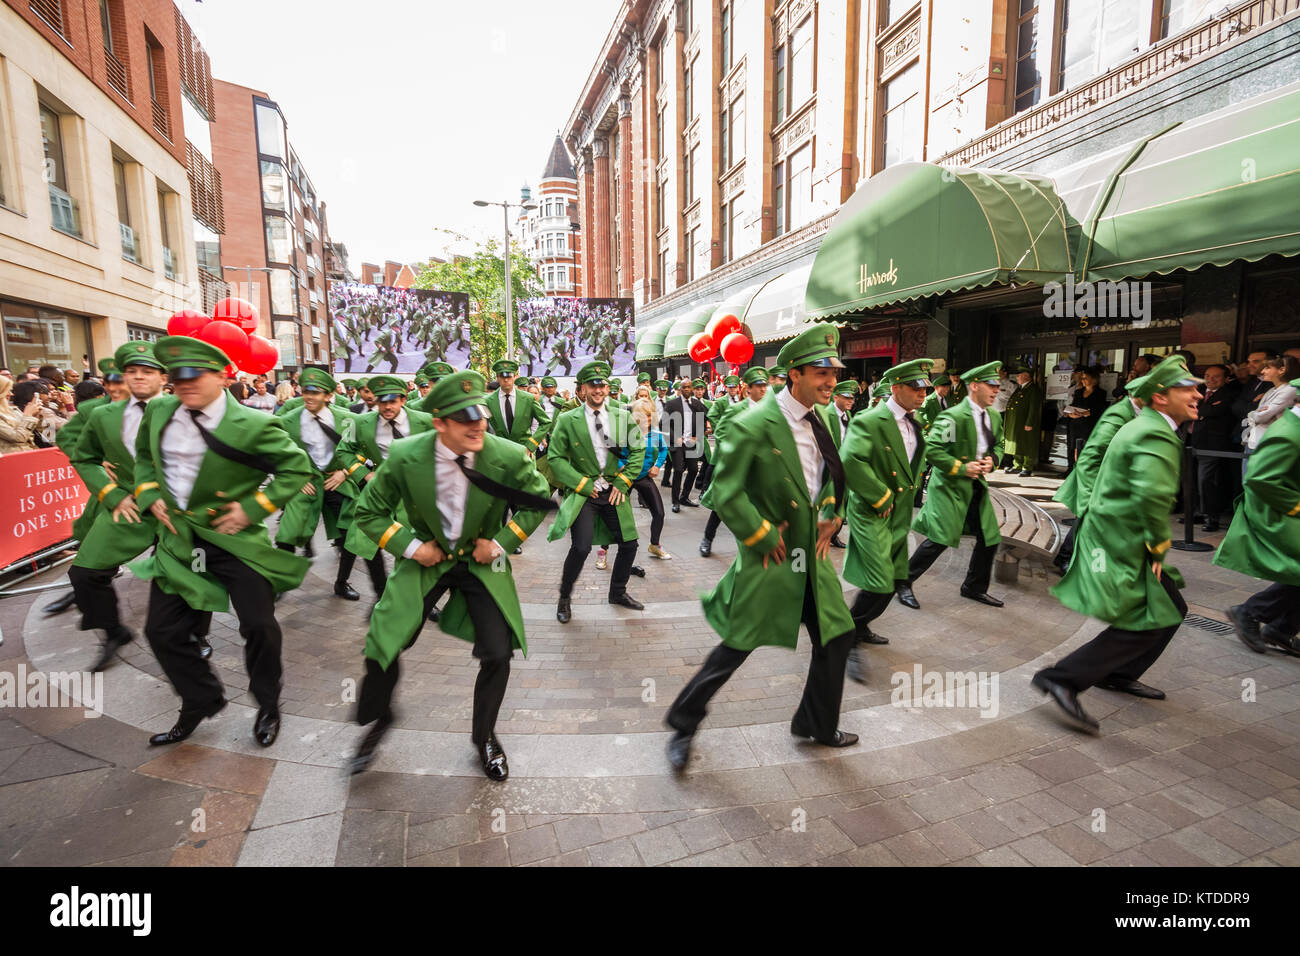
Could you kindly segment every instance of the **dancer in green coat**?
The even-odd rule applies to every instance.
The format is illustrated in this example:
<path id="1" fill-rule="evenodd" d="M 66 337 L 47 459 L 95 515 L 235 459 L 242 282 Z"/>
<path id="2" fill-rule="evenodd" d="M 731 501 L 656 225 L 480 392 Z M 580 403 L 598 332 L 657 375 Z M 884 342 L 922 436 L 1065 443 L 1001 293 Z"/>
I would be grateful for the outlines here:
<path id="1" fill-rule="evenodd" d="M 936 418 L 925 440 L 926 461 L 933 468 L 924 505 L 912 528 L 925 538 L 909 560 L 908 581 L 897 586 L 900 603 L 915 610 L 920 608 L 911 586 L 934 563 L 945 548 L 957 547 L 963 534 L 974 534 L 976 541 L 960 593 L 964 597 L 992 607 L 1003 607 L 1003 602 L 987 593 L 1000 534 L 989 498 L 986 475 L 992 472 L 1003 454 L 1001 418 L 990 406 L 999 389 L 1001 362 L 993 362 L 970 370 L 961 377 L 967 388 L 967 399 L 951 406 Z"/>
<path id="2" fill-rule="evenodd" d="M 1256 450 L 1250 456 L 1244 491 L 1230 527 L 1215 556 L 1214 563 L 1274 583 L 1227 612 L 1241 641 L 1259 653 L 1271 646 L 1300 655 L 1300 539 L 1300 405 L 1290 409 L 1269 426 Z M 1289 384 L 1300 389 L 1300 379 Z"/>
<path id="3" fill-rule="evenodd" d="M 1119 429 L 1104 456 L 1091 499 L 1080 523 L 1076 557 L 1062 581 L 1051 592 L 1069 609 L 1108 622 L 1110 626 L 1055 665 L 1035 674 L 1032 685 L 1052 697 L 1070 726 L 1092 734 L 1100 733 L 1099 723 L 1082 708 L 1077 696 L 1094 685 L 1148 699 L 1164 699 L 1165 693 L 1139 680 L 1164 650 L 1187 614 L 1187 605 L 1179 593 L 1183 578 L 1163 561 L 1171 545 L 1170 515 L 1178 490 L 1183 448 L 1176 432 L 1179 425 L 1197 419 L 1200 382 L 1180 363 L 1161 363 L 1135 393 L 1147 403 L 1140 416 Z"/>
<path id="4" fill-rule="evenodd" d="M 371 617 L 365 645 L 366 673 L 358 703 L 358 723 L 374 723 L 352 763 L 353 774 L 369 766 L 378 743 L 394 719 L 390 701 L 400 673 L 398 657 L 418 636 L 440 593 L 452 592 L 439 621 L 442 631 L 473 643 L 479 669 L 474 695 L 471 733 L 487 777 L 500 781 L 508 776 L 507 758 L 493 730 L 508 681 L 513 647 L 526 652 L 523 618 L 507 554 L 538 526 L 550 504 L 547 484 L 520 445 L 485 432 L 488 414 L 483 377 L 469 370 L 443 378 L 431 389 L 434 430 L 398 442 L 357 501 L 356 526 L 397 559 L 393 574 Z M 513 519 L 505 518 L 507 504 L 516 509 Z"/>
<path id="5" fill-rule="evenodd" d="M 313 474 L 307 456 L 290 439 L 277 418 L 241 405 L 226 391 L 224 370 L 229 361 L 222 351 L 193 337 L 167 336 L 155 343 L 156 356 L 166 364 L 176 395 L 158 397 L 147 405 L 137 438 L 134 495 L 139 513 L 150 512 L 159 523 L 158 542 L 153 556 L 130 565 L 135 574 L 152 582 L 144 632 L 163 670 L 182 699 L 180 717 L 170 731 L 152 736 L 151 745 L 171 744 L 187 738 L 204 719 L 225 707 L 222 684 L 190 639 L 199 616 L 206 611 L 226 611 L 233 605 L 244 641 L 250 692 L 259 704 L 253 735 L 260 746 L 270 746 L 278 736 L 282 633 L 275 616 L 274 595 L 301 585 L 308 562 L 273 547 L 263 522 L 297 494 Z"/>
<path id="6" fill-rule="evenodd" d="M 760 366 L 753 366 L 745 372 L 742 379 L 743 390 L 737 403 L 730 403 L 730 396 L 721 397 L 709 412 L 713 418 L 713 429 L 715 461 L 721 461 L 725 439 L 729 425 L 739 414 L 760 402 L 767 393 L 769 380 L 766 369 Z M 713 541 L 722 522 L 721 515 L 714 505 L 711 483 L 709 488 L 700 499 L 700 504 L 704 507 L 711 509 L 699 548 L 700 556 L 711 557 Z"/>
<path id="7" fill-rule="evenodd" d="M 848 659 L 848 676 L 859 683 L 866 683 L 866 666 L 857 643 L 886 644 L 888 640 L 873 633 L 869 624 L 885 611 L 897 588 L 908 581 L 908 538 L 912 517 L 912 502 L 925 468 L 926 441 L 914 415 L 925 399 L 933 360 L 919 359 L 894 367 L 885 374 L 891 384 L 891 398 L 854 418 L 840 447 L 848 491 L 846 514 L 851 534 L 843 571 L 844 579 L 860 589 L 851 608 L 857 639 Z"/>
<path id="8" fill-rule="evenodd" d="M 715 588 L 702 596 L 704 617 L 722 639 L 672 704 L 665 722 L 677 732 L 667 747 L 670 764 L 679 773 L 687 767 L 694 735 L 706 714 L 709 701 L 757 646 L 795 647 L 801 623 L 807 626 L 812 643 L 811 663 L 801 703 L 791 722 L 791 733 L 837 748 L 857 743 L 857 736 L 838 729 L 845 665 L 855 629 L 830 553 L 830 538 L 842 522 L 846 472 L 817 407 L 829 403 L 839 367 L 839 329 L 828 323 L 815 323 L 783 346 L 778 360 L 789 369 L 788 388 L 738 414 L 728 425 L 710 498 L 739 543 L 738 555 Z"/>

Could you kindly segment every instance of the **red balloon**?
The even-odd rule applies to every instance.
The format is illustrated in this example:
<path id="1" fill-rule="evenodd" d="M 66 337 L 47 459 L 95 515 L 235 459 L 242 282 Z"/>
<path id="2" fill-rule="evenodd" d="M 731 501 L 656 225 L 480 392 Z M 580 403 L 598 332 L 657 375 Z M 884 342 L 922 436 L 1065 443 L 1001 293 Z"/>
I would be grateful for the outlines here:
<path id="1" fill-rule="evenodd" d="M 723 339 L 721 346 L 721 353 L 725 361 L 733 365 L 742 364 L 749 361 L 753 357 L 754 348 L 753 344 L 742 332 L 732 332 Z"/>
<path id="2" fill-rule="evenodd" d="M 248 356 L 244 363 L 240 366 L 242 371 L 257 375 L 264 374 L 271 371 L 279 362 L 278 344 L 258 335 L 254 334 L 248 337 Z"/>
<path id="3" fill-rule="evenodd" d="M 247 334 L 256 333 L 259 323 L 259 316 L 257 308 L 251 303 L 244 299 L 229 297 L 216 302 L 212 316 L 212 320 L 225 320 L 237 326 Z"/>
<path id="4" fill-rule="evenodd" d="M 729 312 L 713 316 L 706 326 L 706 331 L 714 343 L 719 347 L 724 339 L 731 333 L 741 331 L 741 323 L 739 317 L 732 313 Z"/>
<path id="5" fill-rule="evenodd" d="M 688 344 L 688 354 L 694 362 L 703 364 L 717 354 L 717 347 L 707 332 L 700 332 L 691 337 Z"/>
<path id="6" fill-rule="evenodd" d="M 233 364 L 227 364 L 224 374 L 228 378 L 232 378 L 236 377 L 237 369 Z"/>
<path id="7" fill-rule="evenodd" d="M 233 366 L 242 367 L 248 356 L 248 335 L 235 324 L 222 320 L 213 320 L 202 328 L 197 337 L 222 350 Z"/>
<path id="8" fill-rule="evenodd" d="M 167 330 L 168 335 L 185 336 L 196 336 L 199 330 L 212 321 L 209 317 L 195 311 L 186 309 L 176 313 L 168 319 Z"/>

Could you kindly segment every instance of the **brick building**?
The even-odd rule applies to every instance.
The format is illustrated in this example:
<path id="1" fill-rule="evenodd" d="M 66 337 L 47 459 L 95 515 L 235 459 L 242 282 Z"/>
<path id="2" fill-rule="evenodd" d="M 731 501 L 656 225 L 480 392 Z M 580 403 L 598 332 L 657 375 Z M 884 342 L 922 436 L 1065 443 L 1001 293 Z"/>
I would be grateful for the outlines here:
<path id="1" fill-rule="evenodd" d="M 1086 204 L 1103 184 L 1158 136 L 1173 136 L 1147 153 L 1185 155 L 1229 139 L 1233 122 L 1272 129 L 1270 117 L 1293 110 L 1289 87 L 1300 79 L 1300 1 L 1282 0 L 1210 4 L 1192 0 L 623 0 L 563 131 L 576 163 L 588 295 L 631 295 L 637 303 L 638 352 L 644 368 L 689 371 L 684 344 L 716 308 L 744 315 L 763 365 L 804 321 L 806 301 L 835 297 L 813 266 L 829 243 L 852 257 L 852 235 L 831 236 L 841 209 L 848 220 L 864 207 L 903 218 L 858 235 L 865 242 L 908 233 L 906 191 L 928 168 L 988 167 L 1021 183 L 1059 189 L 1069 217 L 1097 231 Z M 1189 248 L 1155 276 L 1154 314 L 1143 322 L 1043 323 L 1043 272 L 1027 285 L 1011 261 L 970 288 L 934 286 L 912 296 L 859 294 L 897 261 L 957 262 L 965 236 L 931 231 L 931 248 L 901 248 L 832 279 L 844 287 L 843 307 L 817 312 L 846 323 L 842 347 L 852 370 L 864 374 L 905 358 L 930 354 L 962 366 L 989 355 L 1045 368 L 1082 363 L 1123 370 L 1136 354 L 1188 347 L 1238 356 L 1257 343 L 1280 342 L 1299 327 L 1300 269 L 1285 230 L 1238 244 L 1220 256 Z M 1172 203 L 1217 194 L 1242 180 L 1235 167 L 1180 170 L 1164 178 L 1136 163 L 1146 189 L 1186 192 L 1160 199 Z M 1274 182 L 1296 174 L 1294 145 L 1269 151 Z M 1279 137 L 1293 137 L 1298 125 L 1283 123 Z M 1083 267 L 1066 255 L 1064 273 Z M 1110 191 L 1097 209 L 1120 202 Z M 1245 101 L 1251 117 L 1232 117 Z"/>
<path id="2" fill-rule="evenodd" d="M 581 231 L 578 213 L 578 192 L 577 175 L 562 136 L 556 135 L 534 198 L 529 190 L 522 198 L 523 203 L 534 202 L 537 208 L 520 214 L 522 246 L 536 266 L 538 281 L 544 295 L 554 297 L 579 297 L 584 296 L 581 263 Z"/>
<path id="3" fill-rule="evenodd" d="M 198 256 L 193 224 L 200 215 L 214 238 L 221 230 L 221 183 L 189 138 L 191 118 L 212 110 L 208 57 L 171 0 L 7 0 L 0 4 L 0 308 L 4 321 L 4 362 L 15 370 L 44 362 L 80 369 L 83 355 L 92 364 L 129 338 L 155 339 L 175 309 L 203 306 L 204 261 Z"/>

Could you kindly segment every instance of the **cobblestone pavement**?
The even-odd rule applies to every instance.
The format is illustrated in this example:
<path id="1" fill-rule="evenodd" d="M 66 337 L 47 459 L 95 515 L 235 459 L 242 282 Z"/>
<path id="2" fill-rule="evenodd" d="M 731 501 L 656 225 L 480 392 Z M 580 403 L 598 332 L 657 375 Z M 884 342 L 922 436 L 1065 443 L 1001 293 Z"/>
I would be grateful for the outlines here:
<path id="1" fill-rule="evenodd" d="M 607 576 L 590 558 L 574 596 L 574 621 L 563 627 L 553 620 L 556 588 L 567 541 L 547 543 L 542 527 L 513 561 L 528 630 L 530 657 L 516 657 L 498 728 L 513 774 L 503 786 L 484 780 L 468 737 L 475 664 L 468 645 L 429 627 L 404 657 L 398 720 L 371 772 L 353 779 L 342 769 L 362 734 L 350 721 L 369 601 L 349 604 L 332 596 L 333 555 L 321 539 L 307 584 L 277 606 L 285 634 L 284 728 L 270 751 L 256 747 L 237 623 L 227 614 L 214 621 L 214 660 L 233 704 L 182 745 L 150 749 L 146 736 L 171 725 L 178 704 L 142 638 L 105 675 L 102 717 L 77 707 L 0 708 L 0 861 L 7 865 L 77 864 L 210 865 L 533 865 L 889 864 L 926 865 L 1300 865 L 1300 659 L 1248 651 L 1233 635 L 1186 624 L 1148 676 L 1170 699 L 1154 703 L 1094 689 L 1083 700 L 1104 728 L 1098 739 L 1067 730 L 1028 682 L 1034 671 L 1095 634 L 1101 626 L 1061 607 L 1047 591 L 1055 579 L 1040 565 L 1022 561 L 1019 581 L 992 587 L 1008 604 L 998 611 L 957 597 L 970 545 L 946 554 L 916 586 L 921 612 L 893 604 L 874 627 L 892 643 L 868 649 L 869 684 L 846 683 L 841 726 L 863 737 L 856 748 L 829 750 L 796 742 L 787 731 L 806 672 L 808 648 L 758 650 L 716 698 L 685 777 L 673 777 L 664 756 L 666 707 L 718 640 L 701 619 L 697 593 L 713 585 L 735 551 L 724 528 L 710 560 L 696 553 L 706 510 L 667 515 L 667 563 L 638 553 L 647 576 L 630 584 L 647 611 L 632 612 L 606 604 Z M 0 601 L 0 673 L 78 671 L 92 662 L 96 635 L 77 631 L 76 611 L 47 619 L 45 593 Z M 1188 576 L 1191 611 L 1215 620 L 1258 586 L 1251 579 L 1211 566 L 1208 553 L 1176 553 L 1172 560 Z M 901 681 L 933 672 L 974 672 L 996 682 L 996 707 L 902 692 Z M 148 588 L 127 574 L 117 581 L 127 624 L 142 623 Z M 352 583 L 368 598 L 368 582 L 359 566 Z M 648 513 L 636 511 L 648 536 Z"/>

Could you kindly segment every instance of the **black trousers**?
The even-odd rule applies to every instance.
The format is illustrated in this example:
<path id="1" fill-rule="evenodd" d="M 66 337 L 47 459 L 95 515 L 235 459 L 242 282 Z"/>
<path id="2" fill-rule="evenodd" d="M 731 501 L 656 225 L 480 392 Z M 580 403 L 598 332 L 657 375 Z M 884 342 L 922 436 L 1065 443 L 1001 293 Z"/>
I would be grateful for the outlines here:
<path id="1" fill-rule="evenodd" d="M 354 567 L 357 555 L 346 548 L 344 533 L 330 543 L 338 552 L 338 563 L 335 585 L 339 586 L 347 583 Z M 387 577 L 387 572 L 382 551 L 377 551 L 375 555 L 365 561 L 372 587 L 377 598 L 382 595 Z M 329 511 L 337 522 L 347 499 L 335 490 L 323 492 L 322 508 Z M 282 550 L 293 552 L 294 546 L 287 544 L 276 544 Z"/>
<path id="2" fill-rule="evenodd" d="M 689 449 L 683 446 L 673 447 L 670 456 L 673 465 L 672 486 L 672 504 L 679 504 L 684 494 L 688 499 L 700 467 L 703 462 L 698 445 Z"/>
<path id="3" fill-rule="evenodd" d="M 1059 682 L 1080 693 L 1111 676 L 1137 681 L 1161 654 L 1177 630 L 1179 625 L 1142 631 L 1129 631 L 1111 626 L 1102 631 L 1091 641 L 1077 649 L 1055 665 L 1040 672 L 1043 677 Z M 1183 618 L 1188 607 L 1168 575 L 1162 575 L 1161 583 Z"/>
<path id="4" fill-rule="evenodd" d="M 647 474 L 633 483 L 633 487 L 636 491 L 642 504 L 651 512 L 651 526 L 650 541 L 652 545 L 659 546 L 665 519 L 665 509 L 659 489 L 654 479 Z"/>
<path id="5" fill-rule="evenodd" d="M 626 591 L 626 586 L 637 551 L 637 538 L 623 542 L 616 507 L 609 503 L 609 488 L 594 498 L 587 500 L 570 528 L 571 546 L 564 563 L 559 595 L 564 598 L 571 597 L 574 584 L 592 548 L 595 517 L 599 516 L 619 544 L 612 571 L 608 595 L 611 599 L 622 596 Z"/>
<path id="6" fill-rule="evenodd" d="M 1232 484 L 1231 469 L 1240 467 L 1237 460 L 1212 457 L 1197 457 L 1198 492 L 1201 512 L 1207 521 L 1217 518 L 1229 509 Z"/>
<path id="7" fill-rule="evenodd" d="M 277 709 L 282 675 L 281 656 L 282 632 L 275 616 L 274 591 L 271 582 L 228 552 L 210 543 L 196 539 L 195 546 L 204 553 L 207 571 L 226 588 L 245 643 L 245 664 L 252 694 L 261 708 Z M 223 701 L 223 688 L 209 662 L 200 656 L 199 647 L 189 639 L 211 614 L 188 607 L 183 598 L 163 592 L 155 580 L 151 586 L 145 633 L 153 652 L 182 701 L 181 716 L 208 715 Z"/>
<path id="8" fill-rule="evenodd" d="M 711 511 L 705 527 L 704 538 L 709 541 L 713 540 L 721 523 L 721 519 L 716 511 Z"/>
<path id="9" fill-rule="evenodd" d="M 980 507 L 987 492 L 983 485 L 975 482 L 971 502 L 964 520 L 966 526 L 973 527 L 976 541 L 962 589 L 977 594 L 986 593 L 991 581 L 993 563 L 997 549 L 997 544 L 990 545 L 985 542 L 980 519 Z M 927 538 L 923 540 L 909 560 L 908 578 L 909 582 L 914 582 L 931 567 L 946 547 Z"/>
<path id="10" fill-rule="evenodd" d="M 699 469 L 699 474 L 696 483 L 696 487 L 701 491 L 706 490 L 711 481 L 713 475 L 714 467 L 713 462 L 704 462 Z"/>
<path id="11" fill-rule="evenodd" d="M 1074 552 L 1074 546 L 1076 533 L 1080 520 L 1076 517 L 1075 523 L 1069 527 L 1068 531 L 1058 551 L 1056 561 L 1062 567 L 1068 568 Z"/>
<path id="12" fill-rule="evenodd" d="M 1263 624 L 1267 624 L 1294 638 L 1300 630 L 1300 586 L 1278 583 L 1274 583 L 1257 593 L 1244 602 L 1243 608 L 1248 615 Z"/>
<path id="13" fill-rule="evenodd" d="M 869 630 L 869 624 L 883 613 L 888 607 L 894 595 L 893 591 L 886 593 L 881 593 L 864 590 L 859 590 L 850 609 L 856 628 L 856 633 L 859 640 L 863 638 Z"/>
<path id="14" fill-rule="evenodd" d="M 437 586 L 425 595 L 421 622 L 407 644 L 407 649 L 415 642 L 439 597 L 448 590 L 458 590 L 464 595 L 475 633 L 473 656 L 479 659 L 479 671 L 475 685 L 472 716 L 472 740 L 481 745 L 492 736 L 508 682 L 513 651 L 512 636 L 508 622 L 484 585 L 462 562 L 442 575 Z M 381 717 L 392 719 L 391 700 L 400 675 L 400 654 L 385 671 L 374 659 L 365 659 L 366 672 L 359 696 L 357 718 L 359 724 L 365 725 Z"/>
<path id="15" fill-rule="evenodd" d="M 805 590 L 801 622 L 807 626 L 812 645 L 812 653 L 802 698 L 791 724 L 818 740 L 828 740 L 838 728 L 845 670 L 849 652 L 855 642 L 854 632 L 850 631 L 833 639 L 823 647 L 810 578 Z M 706 714 L 709 701 L 748 657 L 750 653 L 720 644 L 709 654 L 700 670 L 683 689 L 670 708 L 666 718 L 668 725 L 683 733 L 694 734 Z"/>
<path id="16" fill-rule="evenodd" d="M 95 569 L 72 566 L 68 573 L 77 606 L 82 614 L 80 630 L 104 629 L 113 637 L 130 637 L 129 630 L 126 634 L 120 619 L 118 600 L 112 583 L 120 567 Z M 205 638 L 210 632 L 211 612 L 199 612 L 195 618 L 193 635 Z"/>

